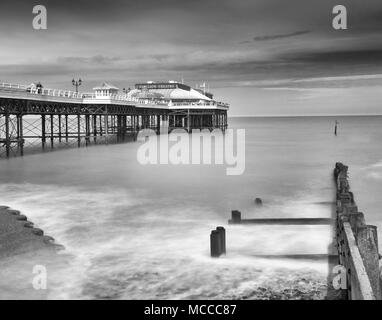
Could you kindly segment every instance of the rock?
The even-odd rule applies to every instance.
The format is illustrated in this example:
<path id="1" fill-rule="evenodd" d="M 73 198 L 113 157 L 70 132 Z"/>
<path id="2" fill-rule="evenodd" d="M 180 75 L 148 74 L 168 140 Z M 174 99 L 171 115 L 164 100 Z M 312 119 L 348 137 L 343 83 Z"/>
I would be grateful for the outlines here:
<path id="1" fill-rule="evenodd" d="M 18 215 L 16 216 L 20 215 L 20 211 L 16 210 L 8 210 L 7 212 L 13 215 Z"/>
<path id="2" fill-rule="evenodd" d="M 44 233 L 43 230 L 37 228 L 33 228 L 32 231 L 35 235 L 42 236 L 43 236 Z"/>
<path id="3" fill-rule="evenodd" d="M 16 215 L 16 220 L 23 221 L 27 221 L 27 217 L 24 215 L 18 215 L 17 217 Z"/>
<path id="4" fill-rule="evenodd" d="M 55 241 L 53 237 L 49 236 L 44 236 L 43 239 L 44 242 L 47 243 L 54 243 Z"/>
<path id="5" fill-rule="evenodd" d="M 25 222 L 24 225 L 24 227 L 29 228 L 33 228 L 34 224 L 33 223 L 28 221 L 29 222 Z"/>
<path id="6" fill-rule="evenodd" d="M 54 246 L 57 252 L 58 251 L 65 250 L 65 246 L 58 244 L 54 243 Z"/>

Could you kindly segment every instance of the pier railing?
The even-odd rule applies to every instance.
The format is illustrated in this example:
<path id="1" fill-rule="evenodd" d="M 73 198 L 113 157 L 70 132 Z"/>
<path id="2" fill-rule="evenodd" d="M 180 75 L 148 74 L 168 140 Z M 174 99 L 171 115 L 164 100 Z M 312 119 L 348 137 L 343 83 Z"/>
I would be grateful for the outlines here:
<path id="1" fill-rule="evenodd" d="M 349 185 L 348 178 L 348 167 L 341 163 L 337 163 L 334 170 L 334 176 L 337 187 L 337 199 L 336 203 L 337 211 L 337 221 L 336 226 L 337 246 L 339 258 L 339 263 L 343 266 L 346 271 L 346 289 L 348 299 L 355 300 L 381 300 L 381 279 L 379 265 L 379 261 L 380 257 L 378 249 L 378 244 L 377 229 L 375 226 L 367 225 L 363 213 L 359 212 Z"/>
<path id="2" fill-rule="evenodd" d="M 84 97 L 84 93 L 76 92 L 68 90 L 54 89 L 42 88 L 17 84 L 7 83 L 0 83 L 0 90 L 10 92 L 15 92 L 19 97 L 22 92 L 26 96 L 30 96 L 31 94 L 44 96 L 59 97 L 78 99 L 82 99 Z"/>
<path id="3" fill-rule="evenodd" d="M 17 89 L 27 89 L 27 86 L 18 84 L 14 84 L 10 83 L 0 82 L 0 88 Z"/>
<path id="4" fill-rule="evenodd" d="M 221 102 L 213 101 L 209 102 L 197 103 L 177 102 L 173 102 L 169 105 L 172 106 L 209 106 L 215 106 L 229 108 L 229 104 Z"/>

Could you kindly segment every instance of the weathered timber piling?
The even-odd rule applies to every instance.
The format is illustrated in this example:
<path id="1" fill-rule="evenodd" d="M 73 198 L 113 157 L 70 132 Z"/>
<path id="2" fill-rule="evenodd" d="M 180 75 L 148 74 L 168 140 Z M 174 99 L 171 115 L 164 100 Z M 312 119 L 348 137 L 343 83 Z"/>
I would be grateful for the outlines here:
<path id="1" fill-rule="evenodd" d="M 348 179 L 348 167 L 340 163 L 336 163 L 334 171 L 334 176 L 337 188 L 337 203 L 336 207 L 337 215 L 336 229 L 337 241 L 337 246 L 339 257 L 339 263 L 347 270 L 347 293 L 348 299 L 355 300 L 381 300 L 381 281 L 379 265 L 379 257 L 377 233 L 377 229 L 375 226 L 367 225 L 363 213 L 359 212 L 355 202 L 353 193 L 350 190 Z"/>
<path id="2" fill-rule="evenodd" d="M 211 231 L 210 238 L 210 243 L 211 257 L 220 257 L 221 255 L 226 253 L 226 233 L 224 227 L 217 227 L 216 230 Z"/>
<path id="3" fill-rule="evenodd" d="M 222 254 L 226 254 L 226 231 L 224 227 L 223 227 L 220 226 L 215 229 L 219 232 L 219 234 L 221 245 L 221 252 Z"/>
<path id="4" fill-rule="evenodd" d="M 210 241 L 211 257 L 219 257 L 221 254 L 221 244 L 219 232 L 217 230 L 213 230 L 210 235 Z"/>
<path id="5" fill-rule="evenodd" d="M 230 224 L 249 224 L 272 225 L 334 225 L 335 220 L 330 218 L 266 218 L 246 219 L 242 219 L 240 211 L 236 210 L 232 210 L 231 215 L 231 219 L 227 222 Z"/>
<path id="6" fill-rule="evenodd" d="M 254 201 L 255 205 L 258 206 L 262 206 L 263 204 L 263 202 L 261 198 L 256 198 Z"/>
<path id="7" fill-rule="evenodd" d="M 231 224 L 236 224 L 241 223 L 241 212 L 237 210 L 232 210 L 231 215 L 232 213 L 231 217 L 231 221 L 230 219 L 229 222 Z"/>
<path id="8" fill-rule="evenodd" d="M 334 225 L 336 220 L 329 218 L 260 218 L 254 219 L 243 219 L 236 221 L 232 220 L 234 219 L 229 220 L 229 224 L 247 224 L 268 225 Z"/>

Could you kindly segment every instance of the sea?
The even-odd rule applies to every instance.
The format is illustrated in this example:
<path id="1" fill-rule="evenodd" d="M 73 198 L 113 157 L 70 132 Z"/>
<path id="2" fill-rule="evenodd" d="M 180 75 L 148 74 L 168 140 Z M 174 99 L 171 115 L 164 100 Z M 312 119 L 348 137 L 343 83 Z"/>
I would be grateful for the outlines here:
<path id="1" fill-rule="evenodd" d="M 53 152 L 37 153 L 16 158 L 0 160 L 0 204 L 19 210 L 66 249 L 56 253 L 65 257 L 65 262 L 48 269 L 47 299 L 283 299 L 292 298 L 325 299 L 330 271 L 327 259 L 293 259 L 287 255 L 327 255 L 334 237 L 330 226 L 228 225 L 232 210 L 240 210 L 243 218 L 334 217 L 333 204 L 335 197 L 333 171 L 336 161 L 348 165 L 351 187 L 360 211 L 364 213 L 368 224 L 378 225 L 380 240 L 382 235 L 382 147 L 382 117 L 374 116 L 333 117 L 245 117 L 229 118 L 229 129 L 245 129 L 245 169 L 242 175 L 228 175 L 224 164 L 171 164 L 142 165 L 137 158 L 140 142 L 72 148 Z M 23 292 L 25 286 L 19 286 L 17 275 L 9 271 L 0 283 L 0 298 L 33 298 L 33 294 Z M 218 226 L 226 227 L 227 254 L 218 258 L 210 258 L 210 232 Z M 262 198 L 263 206 L 254 205 L 254 198 Z M 0 263 L 10 267 L 17 257 L 10 262 L 3 259 Z M 338 121 L 338 134 L 334 136 L 334 123 Z"/>

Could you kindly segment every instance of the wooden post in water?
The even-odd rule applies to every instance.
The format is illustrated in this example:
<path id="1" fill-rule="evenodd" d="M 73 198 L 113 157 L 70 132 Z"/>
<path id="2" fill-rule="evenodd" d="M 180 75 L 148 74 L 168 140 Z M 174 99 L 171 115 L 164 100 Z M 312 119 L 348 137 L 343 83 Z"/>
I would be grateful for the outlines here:
<path id="1" fill-rule="evenodd" d="M 219 225 L 216 229 L 219 233 L 220 240 L 221 244 L 221 254 L 226 254 L 226 231 L 224 227 L 220 226 Z"/>
<path id="2" fill-rule="evenodd" d="M 221 241 L 220 232 L 216 230 L 213 230 L 210 235 L 210 243 L 211 257 L 219 257 L 221 254 L 222 249 L 221 246 Z"/>
<path id="3" fill-rule="evenodd" d="M 232 215 L 231 222 L 234 223 L 241 223 L 241 212 L 237 210 L 232 210 Z"/>

